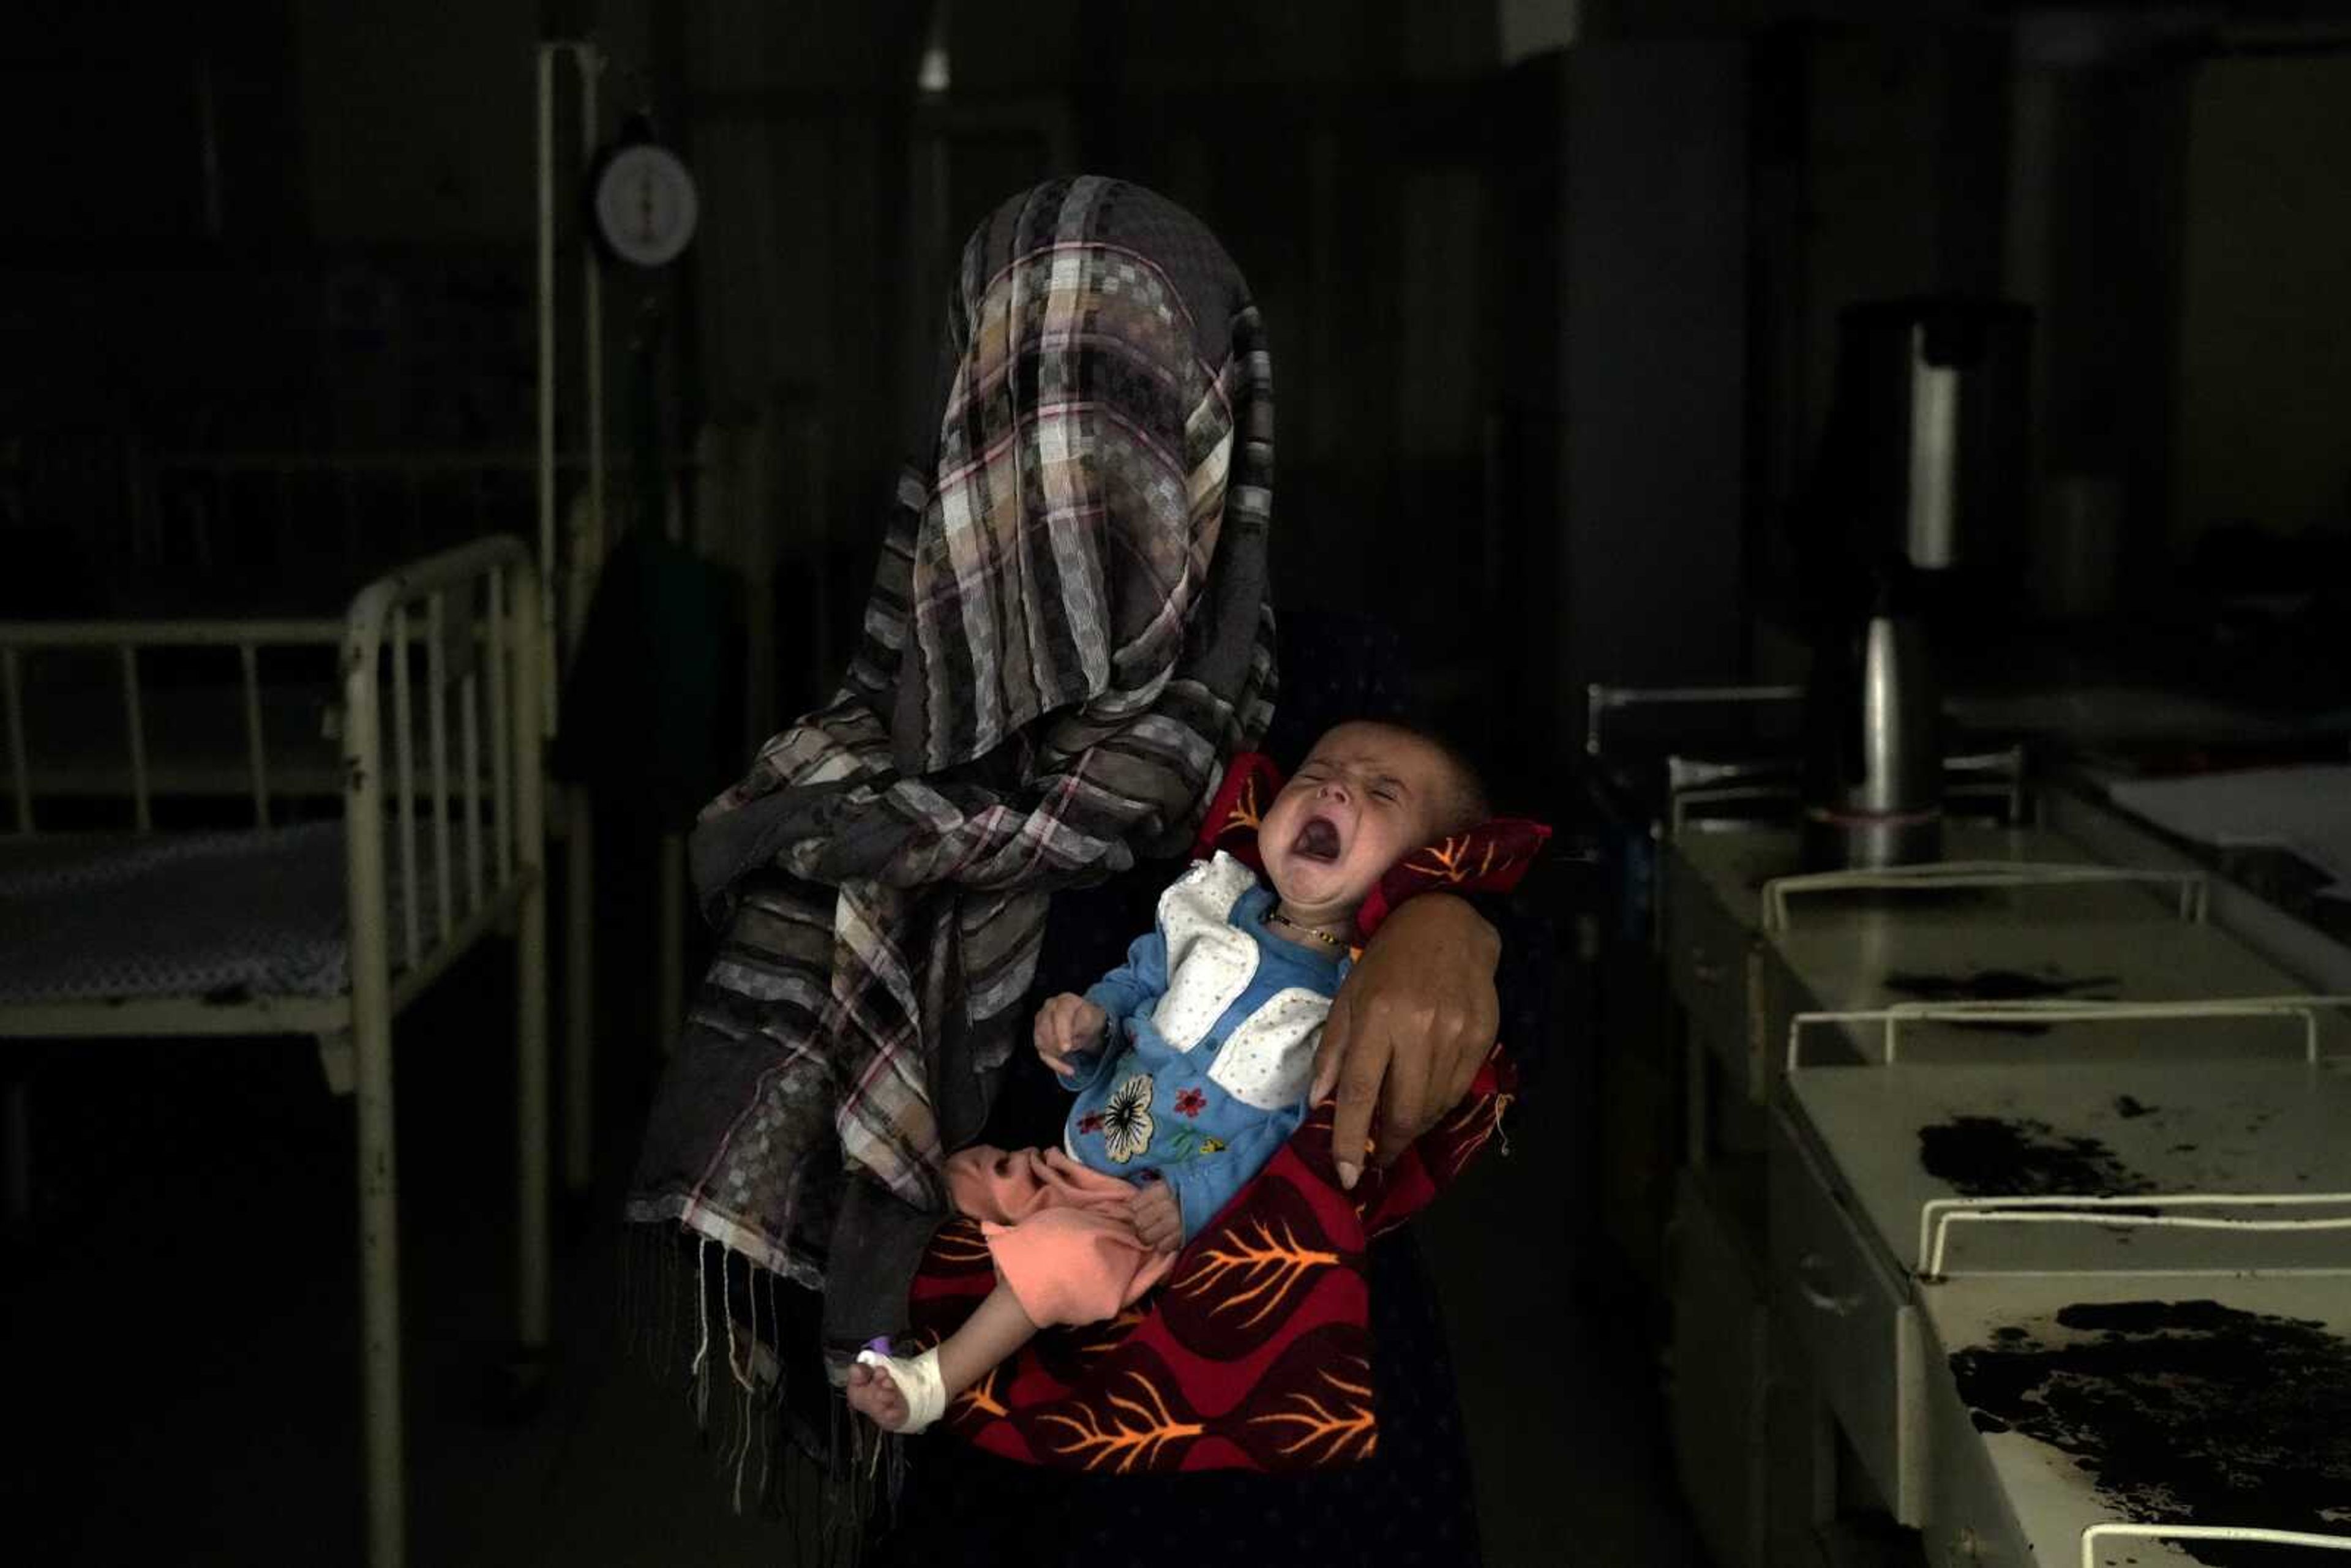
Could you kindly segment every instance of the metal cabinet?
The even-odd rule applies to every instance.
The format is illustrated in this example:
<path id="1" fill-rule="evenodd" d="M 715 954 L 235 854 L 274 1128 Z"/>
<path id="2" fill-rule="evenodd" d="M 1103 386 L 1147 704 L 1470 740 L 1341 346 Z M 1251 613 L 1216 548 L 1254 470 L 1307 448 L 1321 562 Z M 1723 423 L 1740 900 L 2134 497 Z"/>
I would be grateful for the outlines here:
<path id="1" fill-rule="evenodd" d="M 1691 1032 L 1720 1063 L 1741 1092 L 1754 1098 L 1761 1081 L 1755 1030 L 1760 1020 L 1761 946 L 1753 925 L 1726 907 L 1684 848 L 1676 844 L 1666 854 L 1666 918 L 1662 932 L 1663 957 L 1669 987 L 1684 1011 Z"/>
<path id="2" fill-rule="evenodd" d="M 1683 1171 L 1668 1240 L 1673 1333 L 1670 1425 L 1676 1458 L 1699 1532 L 1716 1568 L 1840 1568 L 1865 1563 L 1910 1568 L 1916 1550 L 1905 1538 L 1876 1552 L 1868 1534 L 1839 1528 L 1834 1418 L 1821 1399 L 1808 1353 L 1775 1305 L 1768 1260 L 1759 1246 L 1765 1181 L 1760 1160 L 1736 1160 Z"/>
<path id="3" fill-rule="evenodd" d="M 1914 1522 L 1920 1446 L 1902 1441 L 1903 1391 L 1918 1384 L 1917 1335 L 1899 1272 L 1868 1250 L 1862 1232 L 1762 1103 L 1781 1077 L 1780 1051 L 1765 1036 L 1791 982 L 1776 948 L 1761 935 L 1760 884 L 1785 872 L 1786 849 L 1763 833 L 1723 833 L 1671 844 L 1665 857 L 1661 959 L 1687 1039 L 1687 1144 L 1667 1250 L 1674 1366 L 1672 1427 L 1685 1490 L 1718 1568 L 1823 1568 L 1823 1564 L 1916 1563 L 1918 1542 L 1907 1531 L 1839 1514 L 1840 1495 L 1875 1519 L 1866 1499 L 1876 1493 L 1892 1522 Z"/>
<path id="4" fill-rule="evenodd" d="M 1922 1416 L 1923 1365 L 1919 1322 L 1903 1274 L 1876 1249 L 1864 1222 L 1852 1212 L 1794 1122 L 1782 1108 L 1774 1114 L 1769 1161 L 1770 1273 L 1774 1304 L 1807 1352 L 1820 1387 L 1894 1520 L 1915 1528 L 1923 1517 L 1926 1437 Z"/>
<path id="5" fill-rule="evenodd" d="M 1928 1469 L 1922 1537 L 1927 1559 L 1933 1568 L 2037 1568 L 2029 1559 L 2022 1560 L 2005 1544 L 2018 1539 L 2017 1528 L 1993 1477 L 1991 1465 L 1980 1442 L 1960 1441 L 1944 1444 L 1938 1463 Z M 1926 1416 L 1931 1430 L 1972 1435 L 1973 1424 L 1950 1378 L 1929 1379 L 1926 1394 Z"/>
<path id="6" fill-rule="evenodd" d="M 1768 1498 L 1770 1323 L 1763 1261 L 1752 1249 L 1747 1222 L 1733 1213 L 1735 1186 L 1704 1169 L 1684 1171 L 1667 1244 L 1672 1309 L 1671 1430 L 1677 1466 L 1701 1537 L 1718 1568 L 1767 1568 L 1769 1534 Z"/>

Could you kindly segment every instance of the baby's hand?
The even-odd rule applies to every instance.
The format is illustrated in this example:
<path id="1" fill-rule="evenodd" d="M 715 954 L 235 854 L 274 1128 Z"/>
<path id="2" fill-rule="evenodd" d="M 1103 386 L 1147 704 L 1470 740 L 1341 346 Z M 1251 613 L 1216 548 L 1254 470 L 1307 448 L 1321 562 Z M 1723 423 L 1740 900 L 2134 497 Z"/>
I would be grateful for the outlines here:
<path id="1" fill-rule="evenodd" d="M 1130 1218 L 1140 1239 L 1154 1250 L 1171 1253 L 1178 1250 L 1183 1239 L 1183 1222 L 1180 1203 L 1171 1187 L 1164 1180 L 1154 1180 L 1136 1188 L 1130 1201 Z"/>
<path id="2" fill-rule="evenodd" d="M 1108 1019 L 1103 1009 L 1073 993 L 1061 993 L 1048 999 L 1039 1010 L 1034 1028 L 1034 1043 L 1042 1061 L 1058 1075 L 1067 1076 L 1071 1070 L 1070 1056 L 1097 1044 Z"/>

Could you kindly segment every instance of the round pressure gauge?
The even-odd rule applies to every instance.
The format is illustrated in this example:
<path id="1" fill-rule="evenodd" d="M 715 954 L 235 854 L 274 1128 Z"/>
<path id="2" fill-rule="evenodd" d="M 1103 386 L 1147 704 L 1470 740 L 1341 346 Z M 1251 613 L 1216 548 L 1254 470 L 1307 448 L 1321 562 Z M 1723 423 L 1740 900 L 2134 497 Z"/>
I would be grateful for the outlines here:
<path id="1" fill-rule="evenodd" d="M 658 267 L 676 259 L 692 239 L 698 219 L 698 199 L 692 176 L 675 154 L 648 141 L 622 145 L 609 155 L 594 180 L 590 200 L 596 230 L 604 246 L 620 259 L 644 267 Z"/>

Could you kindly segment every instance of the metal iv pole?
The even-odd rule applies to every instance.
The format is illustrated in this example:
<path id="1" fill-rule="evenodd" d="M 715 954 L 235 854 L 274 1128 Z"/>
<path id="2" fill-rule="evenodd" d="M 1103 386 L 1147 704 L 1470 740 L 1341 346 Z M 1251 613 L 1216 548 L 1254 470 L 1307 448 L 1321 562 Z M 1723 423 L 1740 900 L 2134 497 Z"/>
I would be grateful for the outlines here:
<path id="1" fill-rule="evenodd" d="M 600 142 L 598 83 L 606 57 L 592 39 L 543 42 L 538 50 L 538 509 L 544 601 L 543 623 L 550 656 L 544 733 L 555 735 L 559 674 L 576 649 L 590 593 L 606 544 L 607 501 L 601 272 L 594 248 L 581 240 L 580 278 L 588 472 L 584 518 L 569 540 L 563 572 L 557 571 L 556 204 L 555 85 L 559 57 L 571 60 L 578 83 L 580 167 L 586 168 Z M 561 789 L 559 818 L 567 849 L 565 1009 L 565 1183 L 573 1193 L 590 1185 L 592 1065 L 593 881 L 593 819 L 587 788 L 577 784 Z M 555 582 L 560 574 L 564 584 L 559 643 Z"/>

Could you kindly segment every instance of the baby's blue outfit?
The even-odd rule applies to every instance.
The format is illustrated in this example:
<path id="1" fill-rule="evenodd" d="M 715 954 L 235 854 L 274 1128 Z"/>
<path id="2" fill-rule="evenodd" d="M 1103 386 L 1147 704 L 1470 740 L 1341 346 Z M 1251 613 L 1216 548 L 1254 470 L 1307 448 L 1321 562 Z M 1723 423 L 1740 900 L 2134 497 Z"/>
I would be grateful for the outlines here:
<path id="1" fill-rule="evenodd" d="M 1304 1120 L 1317 1046 L 1331 1002 L 1351 963 L 1344 955 L 1276 936 L 1264 926 L 1275 897 L 1246 865 L 1220 852 L 1192 868 L 1161 896 L 1155 929 L 1133 943 L 1126 962 L 1085 993 L 1110 1018 L 1102 1048 L 1076 1054 L 1062 1082 L 1078 1092 L 1063 1138 L 1068 1155 L 1096 1170 L 1132 1180 L 1151 1172 L 1168 1183 L 1179 1199 L 1187 1243 L 1266 1164 Z"/>

